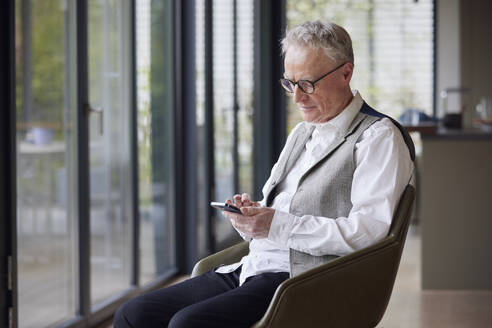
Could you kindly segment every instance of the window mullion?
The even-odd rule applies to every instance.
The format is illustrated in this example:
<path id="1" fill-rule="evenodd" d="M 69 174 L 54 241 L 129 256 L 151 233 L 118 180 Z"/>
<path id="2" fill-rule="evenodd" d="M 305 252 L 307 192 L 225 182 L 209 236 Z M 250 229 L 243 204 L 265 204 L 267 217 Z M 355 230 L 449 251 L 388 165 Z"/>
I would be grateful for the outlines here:
<path id="1" fill-rule="evenodd" d="M 140 222 L 139 199 L 138 155 L 138 132 L 137 93 L 136 89 L 137 87 L 136 48 L 136 6 L 135 1 L 132 1 L 130 7 L 130 66 L 130 90 L 131 94 L 130 117 L 130 134 L 131 146 L 130 153 L 131 164 L 132 216 L 131 220 L 132 232 L 132 252 L 131 285 L 139 286 L 140 266 L 139 246 L 140 236 Z"/>
<path id="2" fill-rule="evenodd" d="M 238 145 L 239 141 L 238 122 L 239 103 L 238 96 L 238 71 L 237 66 L 238 62 L 237 57 L 237 48 L 238 36 L 237 21 L 238 17 L 237 12 L 237 0 L 233 0 L 233 36 L 232 41 L 233 51 L 233 184 L 234 192 L 237 193 L 241 192 L 239 189 L 239 160 Z"/>
<path id="3" fill-rule="evenodd" d="M 90 189 L 89 154 L 88 116 L 86 114 L 86 107 L 89 101 L 88 96 L 88 5 L 86 0 L 78 0 L 76 10 L 77 50 L 76 54 L 77 58 L 77 108 L 77 158 L 78 214 L 78 235 L 79 257 L 78 265 L 79 283 L 79 297 L 78 314 L 83 317 L 88 317 L 91 311 L 90 278 L 90 208 L 89 193 Z"/>

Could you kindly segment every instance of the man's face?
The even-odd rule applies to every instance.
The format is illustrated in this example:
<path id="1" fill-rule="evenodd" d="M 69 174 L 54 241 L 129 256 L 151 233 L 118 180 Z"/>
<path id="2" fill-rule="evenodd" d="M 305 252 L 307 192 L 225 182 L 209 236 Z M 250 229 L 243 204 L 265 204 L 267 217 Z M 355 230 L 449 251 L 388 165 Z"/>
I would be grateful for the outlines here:
<path id="1" fill-rule="evenodd" d="M 325 122 L 331 119 L 340 113 L 347 104 L 347 92 L 350 92 L 349 83 L 352 75 L 353 65 L 348 63 L 322 79 L 315 84 L 315 88 L 313 94 L 305 94 L 297 85 L 292 95 L 293 100 L 299 108 L 304 121 L 311 122 Z M 326 55 L 322 49 L 294 46 L 288 48 L 285 58 L 284 65 L 285 70 L 284 77 L 295 82 L 302 80 L 314 81 L 326 73 L 339 66 Z"/>

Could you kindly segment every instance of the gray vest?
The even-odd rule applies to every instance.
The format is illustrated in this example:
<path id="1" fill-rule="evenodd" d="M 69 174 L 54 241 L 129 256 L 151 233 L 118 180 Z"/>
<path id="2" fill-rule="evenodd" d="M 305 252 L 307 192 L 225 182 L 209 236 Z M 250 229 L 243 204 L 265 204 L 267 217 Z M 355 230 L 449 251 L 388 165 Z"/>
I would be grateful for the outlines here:
<path id="1" fill-rule="evenodd" d="M 330 218 L 336 218 L 342 216 L 347 217 L 352 207 L 351 198 L 351 187 L 355 168 L 354 157 L 355 144 L 361 135 L 366 129 L 380 118 L 364 114 L 359 112 L 345 132 L 337 136 L 321 157 L 319 161 L 314 163 L 301 178 L 291 202 L 289 212 L 297 216 L 312 215 Z M 283 180 L 302 152 L 314 128 L 302 123 L 285 146 L 285 150 L 278 161 L 278 165 L 272 174 L 271 184 L 267 188 L 264 195 L 269 207 L 275 197 L 275 187 Z M 295 250 L 290 249 L 290 273 L 291 277 L 327 262 L 338 256 L 332 255 L 315 256 Z"/>

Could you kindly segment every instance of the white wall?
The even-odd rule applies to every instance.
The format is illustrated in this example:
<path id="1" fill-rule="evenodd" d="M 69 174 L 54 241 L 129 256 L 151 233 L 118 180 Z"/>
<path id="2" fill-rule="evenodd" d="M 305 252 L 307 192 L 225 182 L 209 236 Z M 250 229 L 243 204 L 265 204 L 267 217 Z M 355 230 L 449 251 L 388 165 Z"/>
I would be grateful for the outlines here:
<path id="1" fill-rule="evenodd" d="M 442 102 L 440 95 L 441 91 L 447 88 L 454 87 L 461 87 L 461 62 L 460 39 L 460 0 L 437 0 L 437 9 L 436 44 L 437 73 L 436 84 L 437 113 L 438 117 L 442 117 L 443 113 Z M 448 108 L 459 107 L 459 97 L 451 96 L 449 99 Z"/>
<path id="2" fill-rule="evenodd" d="M 437 43 L 436 47 L 437 69 L 437 85 L 435 90 L 438 101 L 438 116 L 442 115 L 443 111 L 440 93 L 443 89 L 451 87 L 461 87 L 469 89 L 469 93 L 463 97 L 462 102 L 465 106 L 464 125 L 470 127 L 475 111 L 475 107 L 481 97 L 486 96 L 492 99 L 492 66 L 490 62 L 492 55 L 492 20 L 491 16 L 492 10 L 492 1 L 474 0 L 437 0 Z M 459 108 L 460 98 L 453 95 L 450 99 L 449 108 Z"/>

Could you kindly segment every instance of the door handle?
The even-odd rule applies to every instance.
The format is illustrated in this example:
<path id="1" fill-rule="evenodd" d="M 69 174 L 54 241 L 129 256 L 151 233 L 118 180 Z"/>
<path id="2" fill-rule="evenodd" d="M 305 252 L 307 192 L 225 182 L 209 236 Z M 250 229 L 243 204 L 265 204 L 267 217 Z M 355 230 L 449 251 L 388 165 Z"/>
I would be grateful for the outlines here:
<path id="1" fill-rule="evenodd" d="M 104 112 L 102 107 L 92 107 L 90 104 L 86 104 L 86 112 L 88 115 L 92 113 L 98 114 L 100 119 L 100 135 L 103 135 L 104 119 Z"/>

